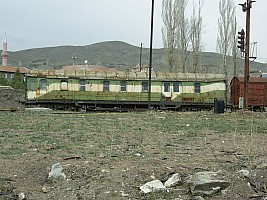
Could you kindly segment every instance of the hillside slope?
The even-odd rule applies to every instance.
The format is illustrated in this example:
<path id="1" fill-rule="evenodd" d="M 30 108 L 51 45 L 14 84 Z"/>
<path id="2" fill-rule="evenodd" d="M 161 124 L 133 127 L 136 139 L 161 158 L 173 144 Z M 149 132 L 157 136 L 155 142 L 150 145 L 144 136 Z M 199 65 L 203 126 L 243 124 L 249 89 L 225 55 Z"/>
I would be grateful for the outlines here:
<path id="1" fill-rule="evenodd" d="M 16 66 L 23 66 L 31 68 L 53 68 L 58 69 L 64 66 L 73 64 L 73 56 L 78 57 L 75 60 L 75 64 L 84 64 L 86 59 L 89 65 L 102 65 L 110 67 L 114 67 L 123 70 L 130 69 L 138 65 L 140 57 L 140 47 L 134 46 L 124 42 L 118 41 L 107 41 L 85 46 L 67 46 L 51 47 L 30 49 L 14 52 L 10 52 L 9 61 L 9 65 Z M 219 73 L 222 71 L 221 66 L 220 55 L 216 53 L 203 52 L 201 59 L 202 72 L 215 72 Z M 169 71 L 165 63 L 164 53 L 164 49 L 153 49 L 153 68 L 157 71 Z M 142 64 L 149 64 L 149 48 L 143 48 L 142 55 Z M 261 63 L 253 62 L 251 64 L 251 71 L 257 71 L 267 66 Z M 238 65 L 240 73 L 242 73 L 244 64 L 243 60 L 239 60 Z M 189 69 L 192 64 L 190 53 L 189 53 L 187 65 Z M 228 59 L 231 66 L 231 58 Z"/>

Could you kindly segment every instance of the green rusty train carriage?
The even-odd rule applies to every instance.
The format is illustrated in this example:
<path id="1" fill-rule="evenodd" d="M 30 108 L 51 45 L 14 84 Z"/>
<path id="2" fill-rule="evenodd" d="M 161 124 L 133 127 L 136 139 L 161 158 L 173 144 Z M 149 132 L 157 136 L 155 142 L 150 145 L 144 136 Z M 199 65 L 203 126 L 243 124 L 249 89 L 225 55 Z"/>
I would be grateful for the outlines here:
<path id="1" fill-rule="evenodd" d="M 38 106 L 47 107 L 55 109 L 73 110 L 82 109 L 90 110 L 105 109 L 116 109 L 120 110 L 127 109 L 146 109 L 148 105 L 149 74 L 145 72 L 123 72 L 119 71 L 105 72 L 95 72 L 83 70 L 67 70 L 63 71 L 39 70 L 32 70 L 27 76 L 27 86 L 26 105 L 31 106 Z M 214 98 L 225 100 L 225 76 L 220 74 L 206 74 L 184 73 L 166 73 L 152 72 L 151 77 L 151 106 L 157 109 L 197 110 L 213 108 Z"/>

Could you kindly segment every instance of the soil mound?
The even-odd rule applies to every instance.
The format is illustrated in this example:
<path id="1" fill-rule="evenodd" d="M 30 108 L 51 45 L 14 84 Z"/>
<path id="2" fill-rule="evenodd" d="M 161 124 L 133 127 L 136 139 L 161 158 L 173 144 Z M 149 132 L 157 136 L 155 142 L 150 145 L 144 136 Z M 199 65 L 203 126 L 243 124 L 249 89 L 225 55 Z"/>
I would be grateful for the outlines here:
<path id="1" fill-rule="evenodd" d="M 24 109 L 24 105 L 19 102 L 25 100 L 25 90 L 18 89 L 14 89 L 11 87 L 5 86 L 1 86 L 0 89 L 0 108 L 1 110 L 12 109 Z"/>

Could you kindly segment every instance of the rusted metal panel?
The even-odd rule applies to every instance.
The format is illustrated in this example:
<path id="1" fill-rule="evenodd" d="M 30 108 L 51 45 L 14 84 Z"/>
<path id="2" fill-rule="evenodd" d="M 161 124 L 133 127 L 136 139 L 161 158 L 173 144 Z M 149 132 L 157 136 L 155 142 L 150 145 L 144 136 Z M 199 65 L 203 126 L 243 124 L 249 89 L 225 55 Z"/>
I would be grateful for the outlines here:
<path id="1" fill-rule="evenodd" d="M 266 106 L 267 104 L 267 79 L 262 78 L 258 77 L 250 77 L 249 81 L 248 94 L 247 99 L 248 106 Z M 244 77 L 234 77 L 231 82 L 231 101 L 233 106 L 236 107 L 239 105 L 239 99 L 240 97 L 244 97 Z"/>

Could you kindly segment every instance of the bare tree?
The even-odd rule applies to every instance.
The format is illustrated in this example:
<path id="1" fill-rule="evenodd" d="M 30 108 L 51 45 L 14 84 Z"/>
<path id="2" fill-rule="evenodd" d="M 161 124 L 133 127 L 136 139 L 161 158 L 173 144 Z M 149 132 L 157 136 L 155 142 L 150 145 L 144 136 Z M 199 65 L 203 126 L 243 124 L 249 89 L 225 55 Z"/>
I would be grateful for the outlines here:
<path id="1" fill-rule="evenodd" d="M 191 43 L 192 53 L 193 69 L 192 69 L 195 73 L 199 71 L 200 69 L 200 63 L 202 47 L 201 38 L 202 40 L 201 34 L 202 36 L 202 29 L 203 29 L 201 12 L 204 1 L 203 0 L 199 0 L 198 3 L 198 10 L 195 9 L 197 9 L 195 3 L 193 6 L 193 14 L 191 18 L 191 22 L 190 24 L 191 28 L 190 32 L 191 31 L 190 37 Z"/>
<path id="2" fill-rule="evenodd" d="M 171 73 L 177 71 L 178 69 L 182 72 L 190 71 L 186 66 L 189 54 L 189 46 L 191 41 L 194 57 L 194 71 L 197 71 L 197 66 L 200 66 L 201 37 L 202 26 L 201 7 L 202 3 L 200 3 L 203 0 L 199 0 L 199 3 L 198 13 L 196 13 L 196 8 L 193 9 L 194 14 L 190 21 L 190 19 L 186 17 L 186 8 L 189 0 L 163 0 L 162 5 L 162 17 L 164 25 L 162 29 L 163 40 L 165 51 L 165 57 Z"/>
<path id="3" fill-rule="evenodd" d="M 237 66 L 239 57 L 238 54 L 239 51 L 237 47 L 237 23 L 236 18 L 235 16 L 235 20 L 233 24 L 232 25 L 232 29 L 235 34 L 234 36 L 233 34 L 232 47 L 232 51 L 233 67 L 233 74 L 231 74 L 235 77 L 238 76 L 238 71 Z"/>
<path id="4" fill-rule="evenodd" d="M 162 3 L 162 17 L 164 25 L 163 29 L 162 27 L 162 32 L 163 42 L 165 50 L 165 58 L 170 72 L 175 72 L 176 70 L 177 58 L 176 51 L 177 41 L 176 34 L 177 36 L 178 20 L 178 9 L 177 0 L 163 0 Z"/>
<path id="5" fill-rule="evenodd" d="M 186 72 L 186 64 L 188 55 L 190 36 L 190 27 L 189 20 L 186 16 L 186 13 L 185 13 L 188 1 L 189 0 L 177 0 L 178 10 L 178 25 L 177 38 L 178 58 L 178 65 L 181 69 L 182 72 Z"/>
<path id="6" fill-rule="evenodd" d="M 223 67 L 223 72 L 225 75 L 227 80 L 226 89 L 226 98 L 227 102 L 230 93 L 229 88 L 229 84 L 230 75 L 229 71 L 233 71 L 229 69 L 229 65 L 227 62 L 227 56 L 231 55 L 233 52 L 233 48 L 234 48 L 233 44 L 236 37 L 235 23 L 235 5 L 234 0 L 220 0 L 219 3 L 219 12 L 220 16 L 218 20 L 218 25 L 217 46 L 217 51 L 222 55 Z"/>
<path id="7" fill-rule="evenodd" d="M 223 71 L 227 78 L 228 76 L 228 72 L 229 70 L 227 66 L 227 56 L 231 55 L 232 54 L 233 44 L 233 39 L 234 41 L 236 34 L 235 25 L 235 4 L 233 0 L 220 0 L 219 3 L 219 10 L 220 16 L 218 20 L 218 25 L 217 46 L 217 51 L 222 55 L 223 61 Z"/>

